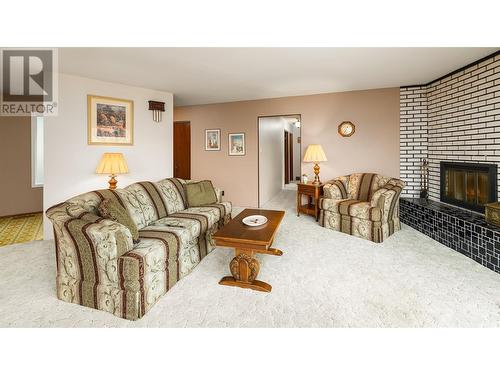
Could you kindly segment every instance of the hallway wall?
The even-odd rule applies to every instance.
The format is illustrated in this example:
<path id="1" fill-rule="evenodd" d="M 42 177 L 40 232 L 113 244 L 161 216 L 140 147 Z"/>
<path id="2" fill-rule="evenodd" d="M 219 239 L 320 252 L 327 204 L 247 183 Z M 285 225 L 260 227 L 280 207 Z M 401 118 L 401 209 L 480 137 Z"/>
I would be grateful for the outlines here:
<path id="1" fill-rule="evenodd" d="M 264 205 L 275 196 L 280 193 L 283 187 L 284 179 L 284 131 L 288 121 L 280 117 L 272 117 L 268 118 L 259 118 L 259 200 L 260 206 Z"/>

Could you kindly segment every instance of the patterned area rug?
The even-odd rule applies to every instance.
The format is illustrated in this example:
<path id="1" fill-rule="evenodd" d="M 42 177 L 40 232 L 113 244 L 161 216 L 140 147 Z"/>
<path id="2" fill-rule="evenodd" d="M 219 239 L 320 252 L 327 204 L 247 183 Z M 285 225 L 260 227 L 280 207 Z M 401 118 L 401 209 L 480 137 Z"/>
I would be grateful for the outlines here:
<path id="1" fill-rule="evenodd" d="M 36 240 L 42 240 L 43 238 L 42 213 L 31 214 L 14 216 L 4 217 L 0 218 L 0 246 L 3 246 L 11 244 L 28 242 Z"/>

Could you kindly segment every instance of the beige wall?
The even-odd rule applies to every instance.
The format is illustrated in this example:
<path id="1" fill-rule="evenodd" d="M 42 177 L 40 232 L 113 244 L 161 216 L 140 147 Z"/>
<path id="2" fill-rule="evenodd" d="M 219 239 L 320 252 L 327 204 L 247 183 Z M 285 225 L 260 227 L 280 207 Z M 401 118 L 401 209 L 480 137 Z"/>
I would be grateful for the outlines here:
<path id="1" fill-rule="evenodd" d="M 172 141 L 173 95 L 170 93 L 96 80 L 65 74 L 59 74 L 59 89 L 58 116 L 46 117 L 45 127 L 44 209 L 77 195 L 93 190 L 107 188 L 109 176 L 96 174 L 95 170 L 104 152 L 119 152 L 124 154 L 130 173 L 117 176 L 118 188 L 123 188 L 132 183 L 140 181 L 155 181 L 172 176 Z M 134 101 L 134 141 L 132 146 L 108 145 L 88 145 L 87 130 L 87 94 L 127 99 Z M 154 123 L 152 113 L 148 108 L 148 99 L 166 102 L 166 110 L 160 123 Z M 44 239 L 50 239 L 53 235 L 50 220 L 44 216 Z"/>
<path id="2" fill-rule="evenodd" d="M 42 211 L 42 188 L 32 188 L 31 173 L 31 117 L 0 117 L 0 216 L 4 216 L 25 213 Z"/>
<path id="3" fill-rule="evenodd" d="M 302 148 L 303 155 L 308 144 L 317 143 L 322 144 L 329 161 L 321 164 L 321 177 L 323 181 L 336 176 L 356 172 L 375 172 L 399 178 L 399 88 L 379 89 L 281 98 L 183 107 L 176 107 L 174 111 L 174 120 L 179 121 L 183 120 L 191 121 L 192 153 L 192 178 L 197 179 L 205 178 L 213 180 L 215 185 L 225 190 L 225 198 L 238 206 L 258 206 L 257 116 L 292 114 L 301 114 Z M 246 132 L 246 157 L 228 156 L 228 136 L 229 132 Z M 204 132 L 205 128 L 220 128 L 222 132 L 222 149 L 218 152 L 204 152 Z M 337 126 L 344 120 L 352 121 L 356 126 L 356 132 L 352 137 L 344 138 L 337 134 Z M 312 177 L 312 165 L 302 163 L 302 171 Z"/>

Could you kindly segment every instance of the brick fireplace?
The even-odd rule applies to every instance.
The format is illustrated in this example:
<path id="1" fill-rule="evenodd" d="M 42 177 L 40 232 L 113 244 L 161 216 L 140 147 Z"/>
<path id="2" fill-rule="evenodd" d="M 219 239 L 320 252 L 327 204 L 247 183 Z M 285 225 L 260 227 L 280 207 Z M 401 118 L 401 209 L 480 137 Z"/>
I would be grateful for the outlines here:
<path id="1" fill-rule="evenodd" d="M 500 51 L 488 57 L 426 84 L 400 88 L 400 176 L 408 184 L 401 196 L 419 198 L 421 158 L 427 158 L 429 162 L 429 197 L 433 200 L 440 201 L 440 161 L 471 163 L 483 163 L 500 165 Z M 497 196 L 499 192 L 500 176 L 497 175 Z"/>
<path id="2" fill-rule="evenodd" d="M 400 206 L 401 221 L 453 249 L 471 258 L 496 272 L 500 273 L 500 228 L 486 223 L 484 217 L 484 203 L 497 201 L 500 191 L 500 177 L 497 170 L 500 165 L 500 50 L 493 54 L 428 83 L 400 88 L 400 177 L 408 184 L 402 194 Z M 429 199 L 420 199 L 422 159 L 427 159 L 429 168 L 428 190 Z"/>

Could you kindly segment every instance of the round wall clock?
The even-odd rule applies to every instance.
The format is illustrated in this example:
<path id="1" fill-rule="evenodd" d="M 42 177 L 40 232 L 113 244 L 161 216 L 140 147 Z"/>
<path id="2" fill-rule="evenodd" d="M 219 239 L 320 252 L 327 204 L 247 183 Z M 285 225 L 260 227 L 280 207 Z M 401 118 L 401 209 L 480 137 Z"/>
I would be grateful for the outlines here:
<path id="1" fill-rule="evenodd" d="M 338 127 L 338 132 L 341 136 L 345 137 L 349 137 L 353 135 L 355 131 L 355 126 L 352 122 L 348 121 L 343 121 Z"/>

